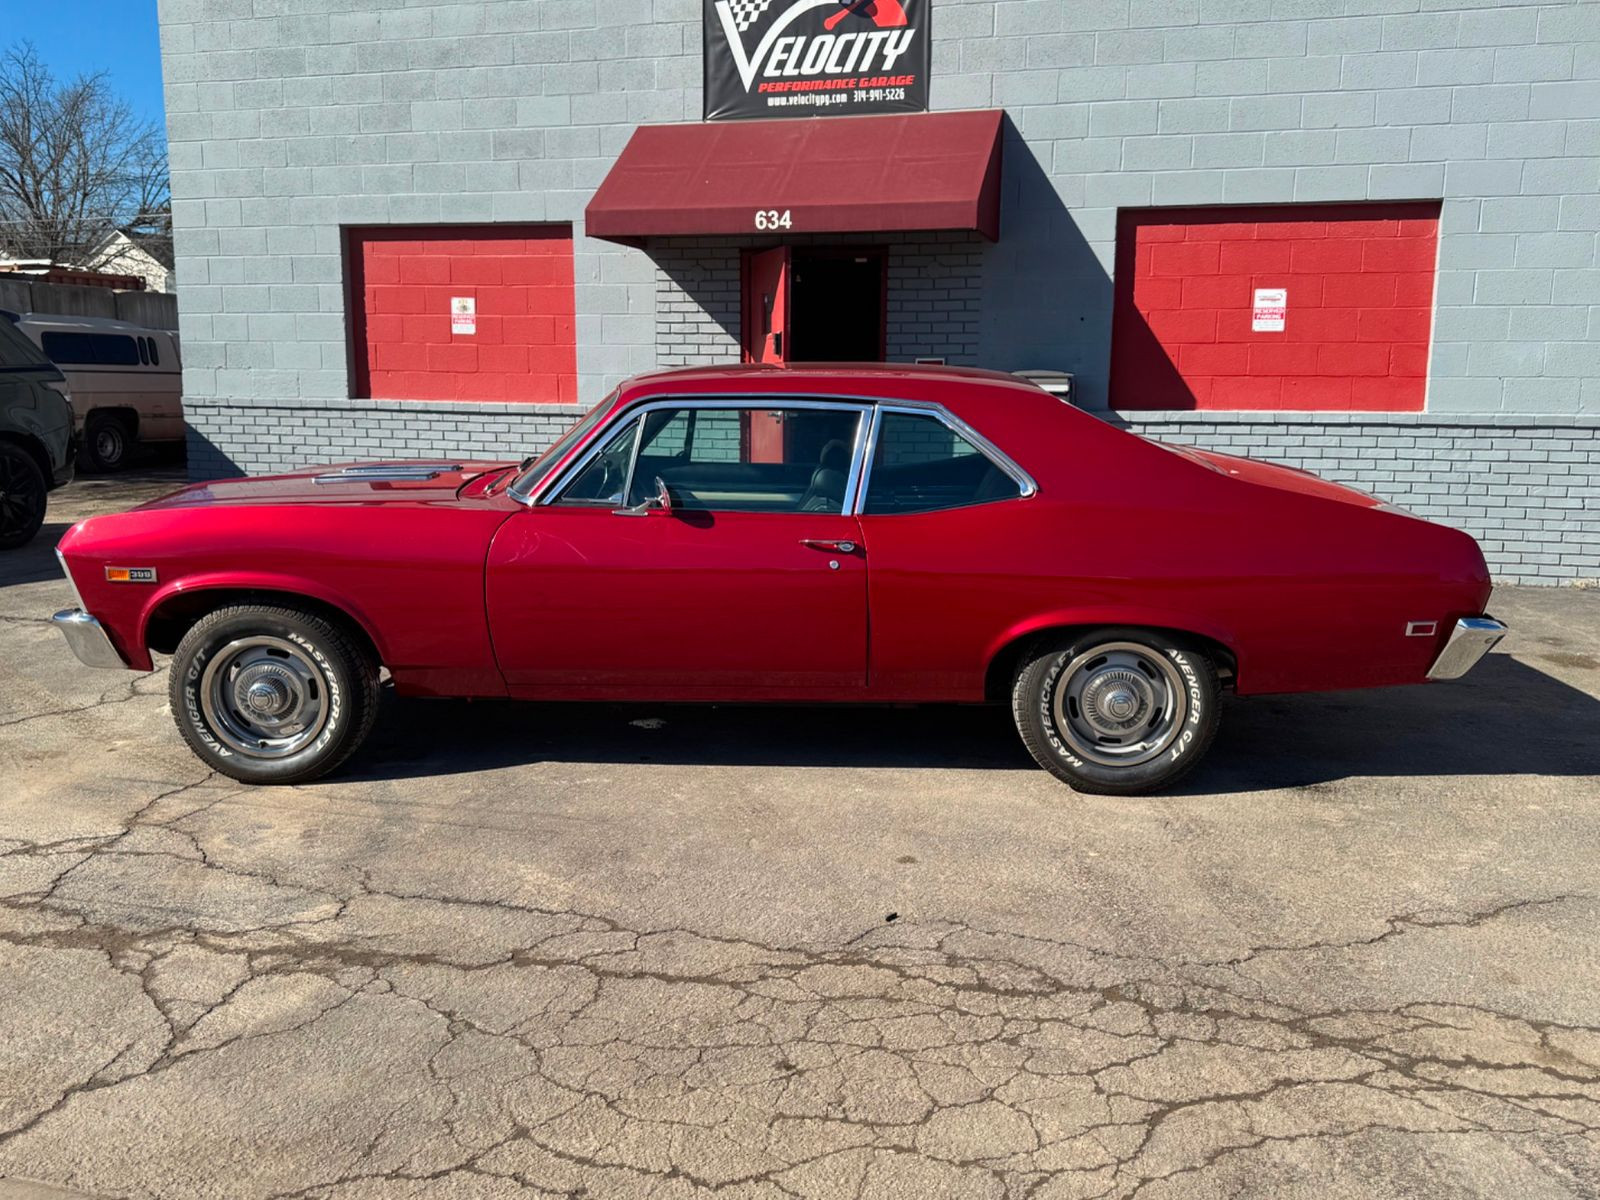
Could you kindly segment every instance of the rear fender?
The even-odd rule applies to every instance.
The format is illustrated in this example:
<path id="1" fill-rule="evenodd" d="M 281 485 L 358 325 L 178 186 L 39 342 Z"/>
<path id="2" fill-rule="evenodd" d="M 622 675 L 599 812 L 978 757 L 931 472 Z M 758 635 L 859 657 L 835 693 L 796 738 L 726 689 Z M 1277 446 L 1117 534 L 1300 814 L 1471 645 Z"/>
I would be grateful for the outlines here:
<path id="1" fill-rule="evenodd" d="M 1236 634 L 1227 626 L 1192 613 L 1163 608 L 1119 605 L 1064 608 L 1040 613 L 1013 624 L 991 642 L 986 649 L 984 662 L 992 667 L 998 657 L 1025 640 L 1054 629 L 1077 627 L 1138 627 L 1168 630 L 1178 634 L 1196 635 L 1225 647 L 1234 657 L 1236 672 L 1244 669 L 1239 665 L 1242 655 Z"/>

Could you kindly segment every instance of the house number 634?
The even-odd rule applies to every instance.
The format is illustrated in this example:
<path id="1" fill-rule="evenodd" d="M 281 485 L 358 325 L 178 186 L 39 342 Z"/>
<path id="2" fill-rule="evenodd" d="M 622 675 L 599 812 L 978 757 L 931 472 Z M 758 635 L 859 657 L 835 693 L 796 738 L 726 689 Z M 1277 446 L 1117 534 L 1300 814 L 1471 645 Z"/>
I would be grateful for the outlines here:
<path id="1" fill-rule="evenodd" d="M 754 225 L 757 230 L 791 229 L 792 225 L 791 211 L 786 209 L 780 212 L 776 210 L 756 210 L 754 216 Z"/>

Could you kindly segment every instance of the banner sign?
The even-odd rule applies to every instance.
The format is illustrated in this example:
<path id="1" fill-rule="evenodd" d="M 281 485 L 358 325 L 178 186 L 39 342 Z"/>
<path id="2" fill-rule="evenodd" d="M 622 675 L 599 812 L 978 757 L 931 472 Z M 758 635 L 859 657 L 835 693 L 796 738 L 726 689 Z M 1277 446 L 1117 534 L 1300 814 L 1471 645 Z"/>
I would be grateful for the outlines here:
<path id="1" fill-rule="evenodd" d="M 926 111 L 928 105 L 931 0 L 704 0 L 704 117 L 708 120 Z"/>

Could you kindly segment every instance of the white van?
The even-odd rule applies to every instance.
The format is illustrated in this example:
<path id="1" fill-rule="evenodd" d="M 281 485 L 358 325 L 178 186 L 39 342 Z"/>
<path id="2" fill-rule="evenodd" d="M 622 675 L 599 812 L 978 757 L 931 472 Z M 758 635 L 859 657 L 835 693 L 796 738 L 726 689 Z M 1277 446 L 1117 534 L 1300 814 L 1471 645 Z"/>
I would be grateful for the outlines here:
<path id="1" fill-rule="evenodd" d="M 70 389 L 81 441 L 80 466 L 86 470 L 114 472 L 127 464 L 138 444 L 179 441 L 185 436 L 181 394 L 181 371 L 176 334 L 116 320 L 42 313 L 4 314 L 59 367 Z"/>

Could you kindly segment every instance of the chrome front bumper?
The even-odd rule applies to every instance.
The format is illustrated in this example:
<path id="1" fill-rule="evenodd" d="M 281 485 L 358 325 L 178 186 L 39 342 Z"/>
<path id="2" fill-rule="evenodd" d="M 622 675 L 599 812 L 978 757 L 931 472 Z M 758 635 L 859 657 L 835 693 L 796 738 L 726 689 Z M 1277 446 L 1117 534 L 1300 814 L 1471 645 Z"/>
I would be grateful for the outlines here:
<path id="1" fill-rule="evenodd" d="M 56 612 L 51 618 L 52 622 L 63 634 L 69 646 L 78 659 L 86 665 L 95 668 L 128 669 L 128 664 L 114 646 L 98 620 L 80 609 L 73 608 Z"/>
<path id="2" fill-rule="evenodd" d="M 1444 647 L 1425 676 L 1430 680 L 1446 680 L 1460 678 L 1468 671 L 1504 637 L 1508 630 L 1504 624 L 1486 616 L 1461 618 L 1457 621 Z"/>

